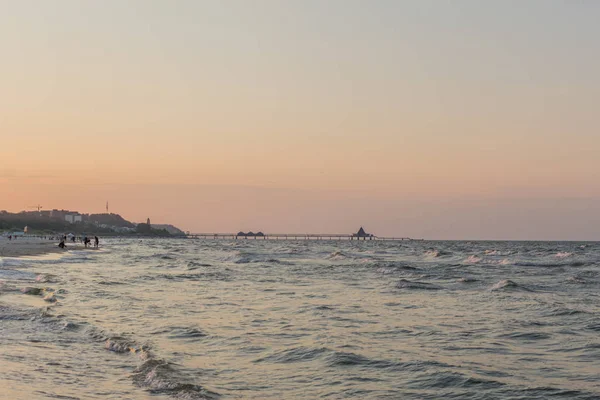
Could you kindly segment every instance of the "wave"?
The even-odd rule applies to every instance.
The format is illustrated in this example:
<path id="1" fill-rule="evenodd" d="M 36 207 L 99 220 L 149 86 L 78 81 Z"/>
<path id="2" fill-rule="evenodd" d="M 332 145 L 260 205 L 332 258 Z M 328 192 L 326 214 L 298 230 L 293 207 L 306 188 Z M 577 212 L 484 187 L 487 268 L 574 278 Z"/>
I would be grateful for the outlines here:
<path id="1" fill-rule="evenodd" d="M 18 307 L 12 306 L 4 305 L 0 303 L 0 321 L 14 321 L 33 320 L 38 317 L 42 317 L 48 314 L 48 310 L 31 308 L 25 309 L 19 309 Z"/>
<path id="2" fill-rule="evenodd" d="M 333 260 L 345 260 L 351 258 L 348 255 L 341 251 L 336 251 L 334 252 L 333 252 L 326 257 L 326 259 Z"/>
<path id="3" fill-rule="evenodd" d="M 35 281 L 41 283 L 54 283 L 58 282 L 58 278 L 56 275 L 50 274 L 41 274 L 37 276 L 36 275 Z"/>
<path id="4" fill-rule="evenodd" d="M 571 400 L 575 399 L 584 400 L 594 400 L 598 399 L 597 392 L 595 393 L 585 391 L 551 387 L 536 387 L 534 388 L 520 388 L 513 390 L 507 391 L 503 394 L 505 398 L 538 399 L 560 399 Z"/>
<path id="5" fill-rule="evenodd" d="M 554 255 L 554 256 L 558 258 L 564 258 L 572 256 L 572 253 L 568 252 L 559 252 Z"/>
<path id="6" fill-rule="evenodd" d="M 172 274 L 162 274 L 150 275 L 142 276 L 141 279 L 146 280 L 155 280 L 160 279 L 182 281 L 188 280 L 195 281 L 228 281 L 232 278 L 228 274 L 221 272 L 216 271 L 214 272 L 188 273 Z"/>
<path id="7" fill-rule="evenodd" d="M 261 363 L 265 362 L 276 363 L 290 363 L 311 361 L 317 358 L 331 350 L 324 348 L 314 348 L 298 347 L 274 353 L 270 355 L 254 360 L 254 363 Z"/>
<path id="8" fill-rule="evenodd" d="M 433 250 L 427 250 L 424 255 L 426 256 L 424 257 L 436 258 L 440 256 L 440 252 L 432 249 Z"/>
<path id="9" fill-rule="evenodd" d="M 516 332 L 508 334 L 504 334 L 497 336 L 500 338 L 510 339 L 524 341 L 533 341 L 546 340 L 552 337 L 551 335 L 546 333 L 540 332 Z"/>
<path id="10" fill-rule="evenodd" d="M 431 368 L 451 367 L 444 363 L 433 361 L 406 361 L 404 362 L 378 359 L 374 359 L 355 353 L 335 350 L 325 347 L 316 348 L 304 347 L 295 347 L 295 348 L 283 350 L 255 360 L 254 363 L 273 363 L 284 364 L 320 360 L 330 367 L 363 367 L 375 369 L 394 371 L 407 371 L 411 372 L 426 371 Z"/>
<path id="11" fill-rule="evenodd" d="M 410 386 L 418 387 L 429 390 L 435 389 L 458 388 L 475 390 L 479 391 L 496 389 L 504 387 L 506 384 L 502 382 L 494 380 L 484 379 L 468 376 L 464 374 L 456 372 L 440 371 L 433 371 L 432 373 L 424 374 L 414 379 L 410 382 Z"/>
<path id="12" fill-rule="evenodd" d="M 409 263 L 401 262 L 379 262 L 373 265 L 375 266 L 373 267 L 386 269 L 403 270 L 408 270 L 412 271 L 419 270 L 419 268 L 408 264 Z"/>
<path id="13" fill-rule="evenodd" d="M 126 338 L 117 336 L 118 337 L 113 337 L 107 338 L 104 345 L 105 349 L 117 353 L 141 353 L 145 351 L 144 347 L 139 345 L 133 341 Z"/>
<path id="14" fill-rule="evenodd" d="M 589 312 L 582 310 L 572 309 L 564 307 L 555 307 L 550 310 L 549 311 L 544 313 L 543 315 L 548 316 L 572 316 L 582 314 L 589 314 Z"/>
<path id="15" fill-rule="evenodd" d="M 135 257 L 135 261 L 152 260 L 175 260 L 177 259 L 176 255 L 172 255 L 168 253 L 155 253 L 153 254 L 139 255 Z"/>
<path id="16" fill-rule="evenodd" d="M 398 273 L 406 272 L 410 274 L 420 270 L 418 267 L 412 266 L 406 263 L 400 262 L 390 262 L 382 263 L 380 262 L 373 265 L 377 272 L 384 275 Z"/>
<path id="17" fill-rule="evenodd" d="M 57 292 L 54 289 L 50 288 L 26 287 L 25 287 L 20 290 L 23 294 L 34 296 L 38 296 L 42 297 L 44 301 L 51 303 L 55 303 L 59 300 L 56 296 Z M 65 293 L 62 290 L 61 293 Z"/>
<path id="18" fill-rule="evenodd" d="M 471 255 L 464 261 L 471 264 L 475 264 L 480 262 L 481 260 L 482 262 L 482 258 L 475 255 Z"/>
<path id="19" fill-rule="evenodd" d="M 572 276 L 568 278 L 567 277 L 566 283 L 573 284 L 586 284 L 587 282 L 583 279 L 582 279 L 578 277 Z"/>
<path id="20" fill-rule="evenodd" d="M 209 267 L 213 266 L 211 264 L 195 262 L 196 261 L 191 261 L 187 263 L 188 270 L 193 270 L 198 269 L 204 267 Z"/>
<path id="21" fill-rule="evenodd" d="M 192 339 L 203 338 L 209 335 L 199 329 L 199 328 L 191 326 L 193 327 L 170 327 L 168 333 L 168 338 L 175 339 Z"/>
<path id="22" fill-rule="evenodd" d="M 591 263 L 579 260 L 567 260 L 563 262 L 553 261 L 517 261 L 513 264 L 517 266 L 530 267 L 570 267 L 568 266 L 577 267 L 591 265 Z"/>
<path id="23" fill-rule="evenodd" d="M 594 323 L 590 323 L 585 326 L 585 329 L 590 330 L 597 332 L 600 332 L 600 322 L 596 322 Z"/>
<path id="24" fill-rule="evenodd" d="M 487 249 L 485 250 L 484 250 L 483 254 L 487 256 L 509 256 L 515 254 L 515 250 L 505 250 L 491 249 Z"/>
<path id="25" fill-rule="evenodd" d="M 527 291 L 531 291 L 531 290 L 520 285 L 513 281 L 508 279 L 505 279 L 498 282 L 491 287 L 490 286 L 490 291 L 507 291 L 516 290 Z"/>
<path id="26" fill-rule="evenodd" d="M 426 258 L 438 258 L 452 255 L 452 252 L 448 251 L 444 251 L 436 249 L 430 249 L 424 252 L 425 259 Z"/>
<path id="27" fill-rule="evenodd" d="M 216 393 L 212 392 L 199 385 L 190 382 L 175 365 L 162 359 L 149 358 L 136 368 L 132 375 L 133 382 L 138 386 L 147 389 L 154 394 L 161 394 L 184 400 L 192 400 L 215 399 L 220 396 Z"/>
<path id="28" fill-rule="evenodd" d="M 98 282 L 99 285 L 113 286 L 114 285 L 125 285 L 129 284 L 127 282 L 115 281 L 109 281 L 103 280 Z"/>
<path id="29" fill-rule="evenodd" d="M 410 281 L 405 279 L 401 279 L 400 281 L 396 283 L 395 287 L 399 289 L 405 289 L 428 290 L 439 290 L 443 289 L 443 288 L 434 284 L 424 282 L 414 281 Z"/>
<path id="30" fill-rule="evenodd" d="M 133 372 L 131 377 L 135 385 L 148 390 L 153 394 L 163 394 L 177 399 L 190 400 L 217 399 L 219 395 L 193 383 L 191 378 L 187 376 L 184 370 L 179 368 L 174 364 L 156 357 L 148 345 L 141 345 L 134 340 L 127 337 L 106 335 L 102 330 L 90 327 L 87 332 L 95 341 L 104 341 L 105 350 L 121 354 L 136 354 L 142 362 Z"/>
<path id="31" fill-rule="evenodd" d="M 233 262 L 236 264 L 262 263 L 268 264 L 289 265 L 295 265 L 292 263 L 287 261 L 283 261 L 275 258 L 262 256 L 252 255 L 245 255 L 235 258 Z"/>

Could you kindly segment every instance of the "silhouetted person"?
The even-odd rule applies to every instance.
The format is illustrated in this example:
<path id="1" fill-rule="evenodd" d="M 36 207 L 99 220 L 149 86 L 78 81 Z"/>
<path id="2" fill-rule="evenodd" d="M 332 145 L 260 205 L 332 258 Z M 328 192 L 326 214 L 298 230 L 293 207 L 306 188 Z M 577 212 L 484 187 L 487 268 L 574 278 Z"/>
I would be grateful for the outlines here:
<path id="1" fill-rule="evenodd" d="M 87 248 L 89 243 L 90 243 L 90 239 L 86 236 L 84 238 L 84 244 L 85 248 Z"/>
<path id="2" fill-rule="evenodd" d="M 94 247 L 97 248 L 99 247 L 99 239 L 96 235 L 94 238 Z"/>
<path id="3" fill-rule="evenodd" d="M 58 246 L 63 249 L 66 247 L 64 239 L 61 239 L 61 240 Z"/>

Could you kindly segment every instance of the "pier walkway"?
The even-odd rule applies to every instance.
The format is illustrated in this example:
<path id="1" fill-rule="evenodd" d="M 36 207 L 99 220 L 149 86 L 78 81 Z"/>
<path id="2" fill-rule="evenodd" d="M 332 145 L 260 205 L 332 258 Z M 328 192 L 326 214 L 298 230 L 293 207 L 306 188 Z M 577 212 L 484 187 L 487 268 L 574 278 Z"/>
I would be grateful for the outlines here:
<path id="1" fill-rule="evenodd" d="M 372 235 L 366 236 L 359 236 L 352 234 L 302 234 L 296 233 L 278 234 L 246 235 L 242 235 L 234 233 L 188 233 L 186 237 L 194 239 L 216 239 L 247 240 L 362 240 L 391 241 L 422 240 L 423 239 L 413 239 L 406 237 L 381 237 Z"/>

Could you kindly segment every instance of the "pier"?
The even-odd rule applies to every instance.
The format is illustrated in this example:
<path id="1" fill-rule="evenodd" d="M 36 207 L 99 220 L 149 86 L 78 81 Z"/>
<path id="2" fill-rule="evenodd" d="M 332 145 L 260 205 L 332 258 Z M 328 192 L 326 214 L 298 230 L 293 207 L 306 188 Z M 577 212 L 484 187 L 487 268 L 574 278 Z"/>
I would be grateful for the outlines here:
<path id="1" fill-rule="evenodd" d="M 414 239 L 406 237 L 381 237 L 373 235 L 365 236 L 357 236 L 354 234 L 310 234 L 288 233 L 281 233 L 257 235 L 241 235 L 234 233 L 188 233 L 186 237 L 193 239 L 212 239 L 217 240 L 221 239 L 238 240 L 323 240 L 345 240 L 349 241 L 356 240 L 395 241 L 420 240 L 422 239 Z"/>

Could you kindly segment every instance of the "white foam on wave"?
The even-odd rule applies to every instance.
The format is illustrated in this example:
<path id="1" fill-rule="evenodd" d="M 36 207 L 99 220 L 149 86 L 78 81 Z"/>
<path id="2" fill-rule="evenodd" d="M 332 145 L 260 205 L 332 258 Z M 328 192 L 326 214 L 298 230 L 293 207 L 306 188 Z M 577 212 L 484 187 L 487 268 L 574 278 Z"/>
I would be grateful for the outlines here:
<path id="1" fill-rule="evenodd" d="M 557 252 L 559 253 L 555 254 L 555 257 L 560 258 L 564 258 L 568 257 L 572 255 L 572 253 L 568 252 Z"/>
<path id="2" fill-rule="evenodd" d="M 467 263 L 476 264 L 474 263 L 479 263 L 482 259 L 482 258 L 475 255 L 470 255 L 466 260 Z"/>
<path id="3" fill-rule="evenodd" d="M 493 291 L 511 287 L 518 287 L 518 284 L 510 280 L 506 279 L 505 279 L 498 282 L 491 287 L 490 288 L 491 291 Z"/>
<path id="4" fill-rule="evenodd" d="M 432 249 L 425 252 L 425 257 L 430 258 L 435 258 L 439 257 L 440 254 L 438 250 Z"/>

